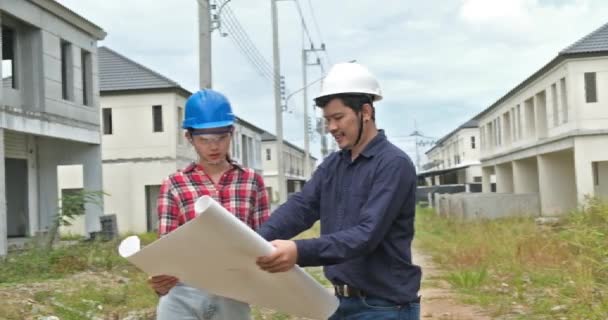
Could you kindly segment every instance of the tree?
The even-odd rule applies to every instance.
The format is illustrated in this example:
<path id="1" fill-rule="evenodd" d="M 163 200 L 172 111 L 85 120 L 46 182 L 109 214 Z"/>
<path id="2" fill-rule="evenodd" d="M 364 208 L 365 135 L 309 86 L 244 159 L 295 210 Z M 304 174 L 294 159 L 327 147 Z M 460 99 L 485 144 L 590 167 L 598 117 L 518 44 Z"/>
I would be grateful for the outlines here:
<path id="1" fill-rule="evenodd" d="M 71 190 L 68 192 L 64 192 L 59 200 L 59 205 L 57 215 L 53 218 L 52 223 L 46 236 L 42 244 L 44 248 L 50 250 L 58 235 L 59 228 L 62 226 L 70 226 L 74 219 L 85 214 L 85 204 L 89 203 L 97 206 L 101 208 L 103 207 L 103 197 L 106 193 L 102 191 L 95 191 L 79 189 L 80 190 Z"/>

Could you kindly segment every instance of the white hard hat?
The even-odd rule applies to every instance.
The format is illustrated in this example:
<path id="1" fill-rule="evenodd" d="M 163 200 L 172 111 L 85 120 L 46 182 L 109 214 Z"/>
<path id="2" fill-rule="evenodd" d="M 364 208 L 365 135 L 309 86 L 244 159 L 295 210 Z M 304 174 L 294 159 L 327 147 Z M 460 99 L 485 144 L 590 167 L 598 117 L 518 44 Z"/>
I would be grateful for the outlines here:
<path id="1" fill-rule="evenodd" d="M 335 94 L 350 93 L 358 93 L 373 95 L 373 101 L 378 101 L 382 99 L 382 93 L 378 82 L 374 75 L 365 67 L 360 64 L 352 62 L 340 63 L 334 65 L 327 74 L 323 81 L 321 92 L 315 99 Z"/>

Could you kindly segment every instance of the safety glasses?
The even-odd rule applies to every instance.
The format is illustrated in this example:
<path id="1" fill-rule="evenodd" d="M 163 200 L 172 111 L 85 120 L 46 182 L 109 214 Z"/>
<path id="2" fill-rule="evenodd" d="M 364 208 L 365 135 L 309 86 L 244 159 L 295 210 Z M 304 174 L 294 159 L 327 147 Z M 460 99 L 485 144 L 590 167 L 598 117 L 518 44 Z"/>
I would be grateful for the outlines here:
<path id="1" fill-rule="evenodd" d="M 224 143 L 230 140 L 231 133 L 214 134 L 208 133 L 201 133 L 193 132 L 192 135 L 195 142 L 200 143 L 204 145 L 208 145 L 220 143 Z"/>

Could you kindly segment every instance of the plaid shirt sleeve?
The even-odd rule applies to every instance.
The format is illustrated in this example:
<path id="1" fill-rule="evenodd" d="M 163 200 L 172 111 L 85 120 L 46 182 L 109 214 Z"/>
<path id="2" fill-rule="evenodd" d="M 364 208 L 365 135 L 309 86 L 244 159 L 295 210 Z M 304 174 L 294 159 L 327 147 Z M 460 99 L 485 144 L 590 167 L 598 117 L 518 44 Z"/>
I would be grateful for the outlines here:
<path id="1" fill-rule="evenodd" d="M 158 227 L 158 235 L 161 237 L 174 230 L 179 226 L 179 218 L 180 212 L 177 199 L 175 195 L 172 191 L 170 178 L 166 178 L 163 182 L 160 189 L 157 201 Z"/>
<path id="2" fill-rule="evenodd" d="M 250 217 L 249 225 L 253 230 L 257 230 L 268 219 L 270 215 L 269 210 L 269 204 L 267 192 L 262 178 L 257 172 L 254 177 L 256 187 L 255 198 L 255 205 L 253 209 L 253 213 Z"/>

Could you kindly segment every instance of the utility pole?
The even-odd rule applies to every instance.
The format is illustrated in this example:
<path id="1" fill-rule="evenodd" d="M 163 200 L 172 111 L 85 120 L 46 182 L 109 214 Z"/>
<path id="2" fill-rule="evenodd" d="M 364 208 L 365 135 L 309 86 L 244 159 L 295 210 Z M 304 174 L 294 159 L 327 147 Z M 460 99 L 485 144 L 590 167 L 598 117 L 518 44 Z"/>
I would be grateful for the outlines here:
<path id="1" fill-rule="evenodd" d="M 199 32 L 199 73 L 200 89 L 211 88 L 212 84 L 212 69 L 211 64 L 212 59 L 211 54 L 212 54 L 211 47 L 211 30 L 210 7 L 209 0 L 197 0 L 198 4 Z"/>
<path id="2" fill-rule="evenodd" d="M 277 164 L 278 168 L 277 173 L 279 197 L 280 201 L 286 201 L 287 198 L 283 156 L 283 129 L 281 97 L 280 78 L 280 66 L 279 45 L 278 22 L 277 6 L 276 2 L 279 0 L 271 0 L 271 6 L 272 33 L 273 39 L 273 71 L 274 89 L 275 111 L 276 142 L 277 158 Z"/>
<path id="3" fill-rule="evenodd" d="M 309 132 L 309 121 L 308 112 L 309 104 L 307 92 L 308 83 L 307 82 L 307 66 L 311 66 L 318 65 L 322 67 L 320 60 L 319 61 L 318 57 L 315 63 L 308 63 L 308 52 L 323 51 L 325 50 L 325 46 L 323 43 L 320 48 L 314 48 L 312 42 L 310 49 L 305 49 L 303 45 L 302 56 L 302 70 L 303 92 L 304 123 L 304 146 L 305 152 L 304 171 L 304 175 L 306 179 L 310 179 L 310 152 L 309 139 L 310 141 Z M 304 38 L 304 29 L 303 31 L 303 40 Z M 303 41 L 304 46 L 305 41 Z M 304 21 L 301 22 L 304 24 Z"/>

